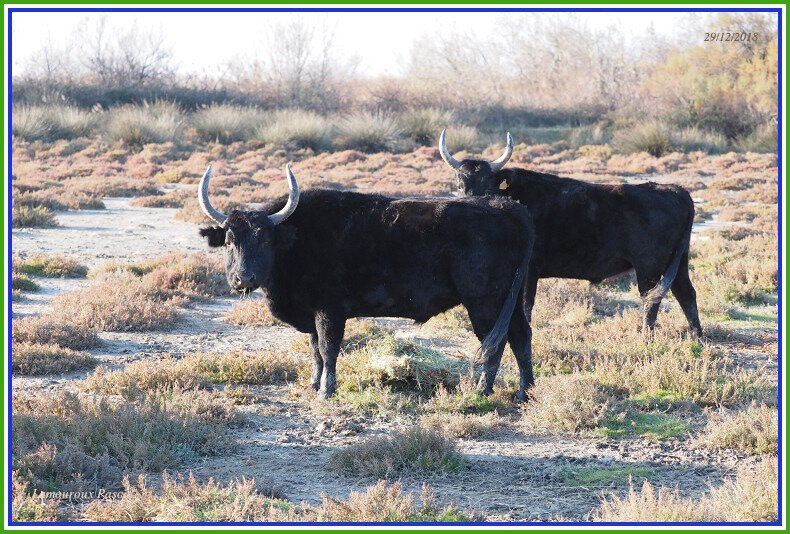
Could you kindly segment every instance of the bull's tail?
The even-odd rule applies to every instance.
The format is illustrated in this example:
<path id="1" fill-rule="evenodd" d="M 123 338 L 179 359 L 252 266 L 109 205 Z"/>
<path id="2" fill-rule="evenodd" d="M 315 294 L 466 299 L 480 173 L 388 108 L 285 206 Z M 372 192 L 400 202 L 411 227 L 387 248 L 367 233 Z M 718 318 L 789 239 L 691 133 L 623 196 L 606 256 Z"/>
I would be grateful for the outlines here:
<path id="1" fill-rule="evenodd" d="M 531 257 L 533 240 L 531 238 L 528 242 L 528 250 L 521 264 L 517 269 L 515 273 L 514 279 L 499 315 L 492 329 L 483 340 L 481 344 L 480 353 L 484 362 L 488 361 L 489 356 L 495 351 L 505 338 L 508 332 L 512 315 L 514 311 L 516 302 L 523 286 L 525 276 L 529 268 L 529 262 Z"/>
<path id="2" fill-rule="evenodd" d="M 647 308 L 660 302 L 666 295 L 674 281 L 677 274 L 682 257 L 688 251 L 690 242 L 691 231 L 694 218 L 694 207 L 693 202 L 689 196 L 690 208 L 690 216 L 684 233 L 675 250 L 670 264 L 661 277 L 658 283 L 643 296 L 643 305 Z"/>

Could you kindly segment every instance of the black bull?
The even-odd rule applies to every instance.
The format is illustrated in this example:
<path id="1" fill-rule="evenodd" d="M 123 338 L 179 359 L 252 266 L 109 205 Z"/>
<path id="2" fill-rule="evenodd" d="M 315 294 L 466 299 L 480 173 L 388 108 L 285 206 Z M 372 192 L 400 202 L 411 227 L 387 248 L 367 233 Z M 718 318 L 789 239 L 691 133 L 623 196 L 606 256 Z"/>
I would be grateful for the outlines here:
<path id="1" fill-rule="evenodd" d="M 510 343 L 520 369 L 520 387 L 518 395 L 522 400 L 533 381 L 526 316 L 522 312 L 523 284 L 534 241 L 534 229 L 526 208 L 505 198 L 435 199 L 394 199 L 376 195 L 315 189 L 299 195 L 295 178 L 287 167 L 292 192 L 285 208 L 282 200 L 269 203 L 260 211 L 234 211 L 227 217 L 210 206 L 207 191 L 210 167 L 201 183 L 199 198 L 205 212 L 220 225 L 200 230 L 211 246 L 226 247 L 226 272 L 230 285 L 241 292 L 262 288 L 274 316 L 309 335 L 314 361 L 311 385 L 327 397 L 336 389 L 335 368 L 347 318 L 365 316 L 386 316 L 410 318 L 420 323 L 461 303 L 467 310 L 476 336 L 480 339 L 484 371 L 478 388 L 490 394 L 506 340 Z"/>
<path id="2" fill-rule="evenodd" d="M 535 297 L 538 279 L 552 277 L 588 280 L 595 283 L 633 269 L 635 273 L 643 307 L 643 334 L 649 338 L 655 323 L 661 300 L 671 288 L 686 317 L 692 334 L 701 339 L 703 333 L 699 319 L 695 291 L 689 278 L 688 261 L 690 237 L 694 216 L 694 204 L 688 192 L 680 186 L 649 183 L 634 185 L 614 185 L 594 184 L 518 168 L 502 169 L 512 152 L 513 142 L 509 133 L 505 155 L 491 163 L 475 159 L 455 160 L 447 150 L 443 131 L 439 148 L 443 159 L 454 169 L 460 192 L 465 195 L 493 195 L 517 200 L 528 208 L 535 226 L 536 239 L 529 271 L 525 283 L 525 308 L 528 322 Z"/>

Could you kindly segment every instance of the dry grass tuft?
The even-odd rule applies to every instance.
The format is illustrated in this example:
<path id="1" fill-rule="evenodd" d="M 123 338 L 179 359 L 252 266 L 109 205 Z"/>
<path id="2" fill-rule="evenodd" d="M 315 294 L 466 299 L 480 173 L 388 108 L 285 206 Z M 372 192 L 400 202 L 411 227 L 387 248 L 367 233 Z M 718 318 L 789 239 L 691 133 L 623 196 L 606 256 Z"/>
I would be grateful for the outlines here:
<path id="1" fill-rule="evenodd" d="M 704 430 L 697 440 L 697 444 L 711 449 L 733 449 L 751 454 L 776 454 L 778 450 L 778 414 L 776 409 L 763 405 L 752 404 L 744 410 L 732 411 L 721 411 L 712 414 Z"/>
<path id="2" fill-rule="evenodd" d="M 178 317 L 177 306 L 182 300 L 169 298 L 158 288 L 130 274 L 118 274 L 103 279 L 86 288 L 59 294 L 52 300 L 52 318 L 57 321 L 72 324 L 90 329 L 106 331 L 135 331 L 154 330 L 172 327 Z"/>
<path id="3" fill-rule="evenodd" d="M 101 341 L 93 330 L 66 322 L 55 321 L 45 315 L 44 317 L 28 317 L 13 319 L 12 324 L 12 339 L 14 343 L 29 343 L 52 344 L 71 349 L 80 350 L 94 348 L 100 345 Z"/>
<path id="4" fill-rule="evenodd" d="M 14 459 L 13 469 L 18 470 L 21 478 L 29 482 L 32 490 L 76 490 L 100 487 L 111 489 L 120 487 L 123 474 L 142 471 L 153 472 L 180 466 L 184 462 L 197 459 L 203 456 L 228 452 L 235 446 L 233 441 L 217 423 L 198 414 L 207 412 L 204 398 L 191 397 L 188 402 L 173 395 L 145 399 L 138 403 L 98 400 L 69 393 L 54 394 L 38 392 L 34 395 L 18 392 L 13 399 L 14 432 L 11 446 Z"/>
<path id="5" fill-rule="evenodd" d="M 12 212 L 12 225 L 17 228 L 34 227 L 54 227 L 59 225 L 53 211 L 41 206 L 23 206 L 14 206 Z"/>
<path id="6" fill-rule="evenodd" d="M 429 393 L 441 385 L 452 387 L 458 384 L 461 376 L 468 373 L 469 362 L 448 357 L 440 352 L 394 336 L 388 332 L 371 324 L 362 323 L 361 332 L 348 332 L 342 354 L 338 360 L 338 371 L 339 387 L 350 386 L 360 390 L 370 385 L 382 384 L 408 390 Z"/>
<path id="7" fill-rule="evenodd" d="M 149 488 L 145 477 L 139 476 L 135 485 L 124 479 L 124 493 L 120 499 L 91 502 L 85 511 L 85 518 L 90 521 L 176 522 L 271 522 L 275 521 L 348 522 L 451 522 L 480 520 L 461 513 L 452 505 L 442 509 L 435 507 L 433 493 L 424 485 L 421 497 L 421 506 L 416 505 L 412 496 L 404 493 L 399 482 L 389 485 L 383 480 L 369 487 L 365 493 L 351 492 L 347 501 L 341 501 L 324 495 L 321 506 L 312 507 L 304 503 L 298 505 L 287 501 L 282 493 L 275 488 L 259 488 L 253 479 L 244 478 L 222 485 L 211 479 L 204 483 L 199 482 L 191 473 L 187 479 L 182 474 L 175 478 L 164 475 L 160 493 Z"/>
<path id="8" fill-rule="evenodd" d="M 97 364 L 97 360 L 88 354 L 53 344 L 27 343 L 14 343 L 12 351 L 12 372 L 22 375 L 37 375 L 58 374 L 92 367 Z"/>
<path id="9" fill-rule="evenodd" d="M 406 431 L 394 432 L 387 436 L 374 437 L 360 443 L 356 443 L 334 453 L 330 459 L 329 468 L 349 474 L 380 478 L 388 478 L 412 472 L 433 473 L 456 472 L 461 468 L 463 461 L 461 456 L 456 450 L 455 443 L 445 436 L 432 430 L 415 427 Z"/>
<path id="10" fill-rule="evenodd" d="M 224 316 L 224 320 L 230 324 L 239 325 L 250 325 L 279 326 L 284 324 L 273 316 L 270 311 L 268 304 L 265 299 L 250 299 L 243 301 L 236 305 Z"/>
<path id="11" fill-rule="evenodd" d="M 12 272 L 12 290 L 20 292 L 26 291 L 27 292 L 38 292 L 41 288 L 39 284 L 29 277 L 23 274 L 16 272 Z"/>
<path id="12" fill-rule="evenodd" d="M 558 375 L 537 378 L 535 386 L 530 390 L 530 399 L 523 409 L 522 424 L 526 429 L 553 432 L 574 432 L 597 427 L 604 419 L 609 412 L 610 399 L 593 377 L 574 375 Z"/>
<path id="13" fill-rule="evenodd" d="M 452 505 L 442 509 L 436 507 L 433 494 L 425 484 L 420 497 L 422 506 L 417 507 L 409 494 L 404 494 L 400 481 L 389 485 L 383 480 L 367 488 L 365 493 L 351 491 L 348 501 L 339 501 L 323 495 L 323 504 L 315 513 L 315 521 L 352 522 L 460 522 L 480 521 L 480 517 L 473 517 L 462 513 Z"/>
<path id="14" fill-rule="evenodd" d="M 180 359 L 169 358 L 159 361 L 139 361 L 127 365 L 121 370 L 111 371 L 101 366 L 81 384 L 85 391 L 96 393 L 120 395 L 128 399 L 135 399 L 162 391 L 208 388 L 212 384 L 265 384 L 280 383 L 296 377 L 301 363 L 291 356 L 272 351 L 252 353 L 243 352 L 190 354 Z"/>
<path id="15" fill-rule="evenodd" d="M 72 278 L 83 278 L 87 276 L 88 270 L 86 266 L 71 258 L 60 256 L 54 256 L 42 254 L 38 254 L 25 259 L 13 259 L 13 270 L 31 275 L 47 277 Z"/>
<path id="16" fill-rule="evenodd" d="M 230 293 L 221 260 L 202 253 L 192 254 L 171 253 L 152 259 L 136 263 L 124 262 L 110 262 L 91 272 L 91 276 L 101 279 L 107 273 L 124 275 L 129 274 L 140 277 L 143 284 L 156 289 L 169 296 L 178 296 L 190 298 L 226 295 Z"/>
<path id="17" fill-rule="evenodd" d="M 475 414 L 451 413 L 430 413 L 420 417 L 420 424 L 422 427 L 441 432 L 446 435 L 457 438 L 474 438 L 501 426 L 503 420 L 497 413 Z"/>
<path id="18" fill-rule="evenodd" d="M 604 500 L 596 519 L 608 522 L 696 522 L 741 521 L 745 522 L 776 521 L 778 516 L 778 465 L 775 457 L 765 457 L 755 465 L 740 467 L 734 480 L 726 480 L 720 488 L 712 488 L 710 494 L 700 499 L 691 499 L 682 497 L 677 490 L 672 491 L 665 487 L 661 487 L 656 491 L 650 483 L 645 480 L 641 492 L 637 493 L 632 486 L 627 496 L 623 498 L 612 495 L 609 500 Z"/>

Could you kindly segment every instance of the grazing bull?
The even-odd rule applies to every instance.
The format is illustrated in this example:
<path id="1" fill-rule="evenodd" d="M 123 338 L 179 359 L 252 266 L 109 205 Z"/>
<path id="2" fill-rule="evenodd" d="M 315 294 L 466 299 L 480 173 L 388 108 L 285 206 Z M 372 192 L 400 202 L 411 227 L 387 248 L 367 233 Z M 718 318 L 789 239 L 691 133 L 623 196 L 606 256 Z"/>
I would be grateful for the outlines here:
<path id="1" fill-rule="evenodd" d="M 211 247 L 226 247 L 226 275 L 232 288 L 245 293 L 261 287 L 274 316 L 309 335 L 313 359 L 312 387 L 328 398 L 336 389 L 336 362 L 348 317 L 387 316 L 411 318 L 420 323 L 461 303 L 467 308 L 474 332 L 480 340 L 484 371 L 478 387 L 490 394 L 507 337 L 521 371 L 520 398 L 533 381 L 527 343 L 528 327 L 523 313 L 512 313 L 522 290 L 534 239 L 534 230 L 526 208 L 504 198 L 446 199 L 394 199 L 377 195 L 316 189 L 301 194 L 289 164 L 285 167 L 290 193 L 283 207 L 284 199 L 268 203 L 261 211 L 233 211 L 226 216 L 212 207 L 207 196 L 211 166 L 201 180 L 198 193 L 201 209 L 218 225 L 199 230 Z"/>
<path id="2" fill-rule="evenodd" d="M 528 323 L 536 292 L 538 278 L 552 277 L 581 279 L 596 283 L 634 268 L 643 308 L 643 335 L 649 337 L 654 326 L 661 300 L 670 288 L 681 306 L 693 335 L 702 338 L 695 291 L 689 278 L 688 261 L 690 237 L 694 214 L 693 200 L 685 189 L 674 185 L 660 185 L 651 182 L 635 185 L 600 185 L 522 169 L 501 169 L 513 153 L 513 139 L 508 132 L 505 153 L 494 162 L 468 159 L 457 161 L 447 150 L 444 130 L 440 137 L 439 148 L 442 159 L 454 169 L 460 192 L 464 195 L 503 195 L 527 205 L 536 229 L 536 239 L 525 288 L 525 303 Z"/>

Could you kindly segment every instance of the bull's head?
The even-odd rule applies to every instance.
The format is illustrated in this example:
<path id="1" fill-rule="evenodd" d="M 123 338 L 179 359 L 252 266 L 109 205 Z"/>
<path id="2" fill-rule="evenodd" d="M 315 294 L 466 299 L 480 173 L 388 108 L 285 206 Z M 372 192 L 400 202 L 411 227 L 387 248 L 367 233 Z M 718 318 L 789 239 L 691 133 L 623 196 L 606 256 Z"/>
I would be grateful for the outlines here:
<path id="1" fill-rule="evenodd" d="M 453 168 L 457 181 L 458 190 L 461 195 L 480 196 L 496 193 L 502 180 L 495 175 L 502 169 L 512 155 L 514 145 L 512 135 L 507 132 L 507 145 L 503 154 L 497 160 L 490 162 L 483 160 L 465 159 L 461 161 L 455 159 L 449 152 L 446 145 L 446 129 L 441 132 L 439 143 L 439 148 L 441 156 L 445 162 Z"/>
<path id="2" fill-rule="evenodd" d="M 226 274 L 230 287 L 239 292 L 248 293 L 260 287 L 266 287 L 270 281 L 276 245 L 275 227 L 283 222 L 296 210 L 299 199 L 299 186 L 289 164 L 284 168 L 289 184 L 289 195 L 286 205 L 279 211 L 271 215 L 258 211 L 241 211 L 235 210 L 226 215 L 213 208 L 208 197 L 208 186 L 211 174 L 211 166 L 208 167 L 200 182 L 198 190 L 198 201 L 204 213 L 218 225 L 201 229 L 199 234 L 207 238 L 209 246 L 214 247 L 224 246 L 226 254 Z"/>

